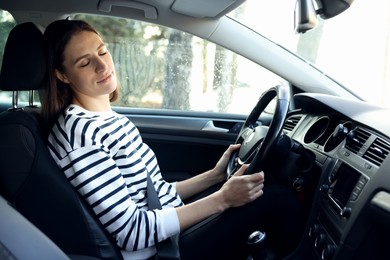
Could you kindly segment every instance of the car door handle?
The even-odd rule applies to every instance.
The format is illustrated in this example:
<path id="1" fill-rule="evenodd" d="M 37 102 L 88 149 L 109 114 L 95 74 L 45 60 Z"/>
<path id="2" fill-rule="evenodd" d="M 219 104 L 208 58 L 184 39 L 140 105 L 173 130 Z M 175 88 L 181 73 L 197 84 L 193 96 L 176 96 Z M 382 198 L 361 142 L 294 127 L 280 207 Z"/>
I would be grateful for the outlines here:
<path id="1" fill-rule="evenodd" d="M 215 126 L 213 121 L 212 120 L 208 121 L 203 127 L 202 130 L 207 131 L 219 132 L 223 132 L 225 133 L 229 132 L 229 129 L 224 128 L 220 127 L 217 127 Z"/>

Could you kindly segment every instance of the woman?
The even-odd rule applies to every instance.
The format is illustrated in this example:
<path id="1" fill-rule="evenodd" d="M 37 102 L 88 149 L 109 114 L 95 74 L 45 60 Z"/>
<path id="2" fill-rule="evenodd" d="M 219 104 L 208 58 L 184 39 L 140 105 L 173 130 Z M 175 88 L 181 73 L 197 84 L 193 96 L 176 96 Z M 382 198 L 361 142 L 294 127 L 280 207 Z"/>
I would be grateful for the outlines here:
<path id="1" fill-rule="evenodd" d="M 291 214 L 296 205 L 294 201 L 288 203 L 292 208 L 283 208 L 283 212 L 276 212 L 275 206 L 269 213 L 260 207 L 273 203 L 277 197 L 286 199 L 284 191 L 273 190 L 270 194 L 272 200 L 257 200 L 263 195 L 264 175 L 261 171 L 250 175 L 243 175 L 248 165 L 244 165 L 224 184 L 226 166 L 231 154 L 240 145 L 231 145 L 225 152 L 214 168 L 190 179 L 174 183 L 169 183 L 163 180 L 157 161 L 153 152 L 142 140 L 136 127 L 127 118 L 112 111 L 110 103 L 116 99 L 118 95 L 115 69 L 112 58 L 106 46 L 96 30 L 83 21 L 60 20 L 52 23 L 46 28 L 44 36 L 48 51 L 48 83 L 42 108 L 42 112 L 51 129 L 48 139 L 48 146 L 53 157 L 62 169 L 70 182 L 89 204 L 99 219 L 115 240 L 122 251 L 124 258 L 135 259 L 147 259 L 156 253 L 156 243 L 187 229 L 186 234 L 180 237 L 180 248 L 182 259 L 216 257 L 246 257 L 245 241 L 249 233 L 261 227 L 268 228 L 266 221 L 280 214 Z M 151 177 L 162 206 L 161 210 L 148 208 L 146 195 L 147 175 Z M 182 203 L 187 199 L 220 183 L 220 189 L 204 197 L 188 204 Z M 209 239 L 220 239 L 227 240 L 223 249 L 214 248 L 215 243 L 208 243 Z M 217 214 L 219 218 L 206 221 L 198 228 L 188 229 Z M 219 237 L 218 230 L 229 230 L 229 236 Z M 281 230 L 288 226 L 274 221 Z M 271 235 L 279 235 L 277 231 L 270 231 Z"/>

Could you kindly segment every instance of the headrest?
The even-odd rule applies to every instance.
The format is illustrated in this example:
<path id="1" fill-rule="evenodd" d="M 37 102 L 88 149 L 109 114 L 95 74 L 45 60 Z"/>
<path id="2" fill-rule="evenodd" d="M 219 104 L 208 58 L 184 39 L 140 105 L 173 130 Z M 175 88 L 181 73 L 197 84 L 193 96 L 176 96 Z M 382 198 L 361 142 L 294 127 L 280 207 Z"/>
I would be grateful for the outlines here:
<path id="1" fill-rule="evenodd" d="M 0 89 L 5 91 L 34 90 L 42 89 L 46 71 L 46 54 L 43 41 L 43 34 L 36 25 L 30 22 L 19 24 L 12 29 L 9 35 L 5 46 L 1 70 L 0 77 Z"/>

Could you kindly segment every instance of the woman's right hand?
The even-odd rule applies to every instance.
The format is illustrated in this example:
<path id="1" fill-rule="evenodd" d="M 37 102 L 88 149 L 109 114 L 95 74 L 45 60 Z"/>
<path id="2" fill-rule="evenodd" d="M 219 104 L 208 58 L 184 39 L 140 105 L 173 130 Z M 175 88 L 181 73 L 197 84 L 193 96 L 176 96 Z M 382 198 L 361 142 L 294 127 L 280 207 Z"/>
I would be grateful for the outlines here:
<path id="1" fill-rule="evenodd" d="M 240 168 L 221 188 L 219 191 L 222 197 L 222 203 L 226 204 L 222 205 L 225 209 L 233 207 L 241 206 L 253 201 L 260 197 L 263 193 L 264 181 L 264 174 L 262 171 L 248 175 L 244 175 L 245 172 L 249 165 L 250 164 L 243 164 Z"/>
<path id="2" fill-rule="evenodd" d="M 200 199 L 188 204 L 176 208 L 179 220 L 181 231 L 216 213 L 221 213 L 227 209 L 233 207 L 238 207 L 253 201 L 258 198 L 263 194 L 264 180 L 264 172 L 259 172 L 248 175 L 244 175 L 249 165 L 243 165 L 232 177 L 228 179 L 220 189 L 206 197 Z"/>

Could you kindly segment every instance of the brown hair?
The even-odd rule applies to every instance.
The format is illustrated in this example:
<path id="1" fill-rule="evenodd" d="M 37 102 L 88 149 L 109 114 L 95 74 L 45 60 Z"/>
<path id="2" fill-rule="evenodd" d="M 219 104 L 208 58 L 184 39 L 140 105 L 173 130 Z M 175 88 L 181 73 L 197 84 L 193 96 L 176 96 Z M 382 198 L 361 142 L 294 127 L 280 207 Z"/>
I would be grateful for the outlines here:
<path id="1" fill-rule="evenodd" d="M 47 78 L 42 105 L 42 117 L 46 120 L 48 129 L 47 130 L 49 131 L 56 121 L 58 117 L 64 110 L 64 109 L 70 105 L 73 97 L 73 93 L 70 87 L 65 83 L 61 81 L 56 77 L 55 70 L 62 72 L 64 71 L 63 63 L 64 61 L 64 51 L 72 36 L 83 31 L 89 31 L 100 35 L 93 27 L 84 21 L 78 20 L 60 20 L 52 22 L 45 30 L 44 35 L 45 46 L 47 51 Z M 110 101 L 113 102 L 118 98 L 118 87 L 110 96 Z"/>

